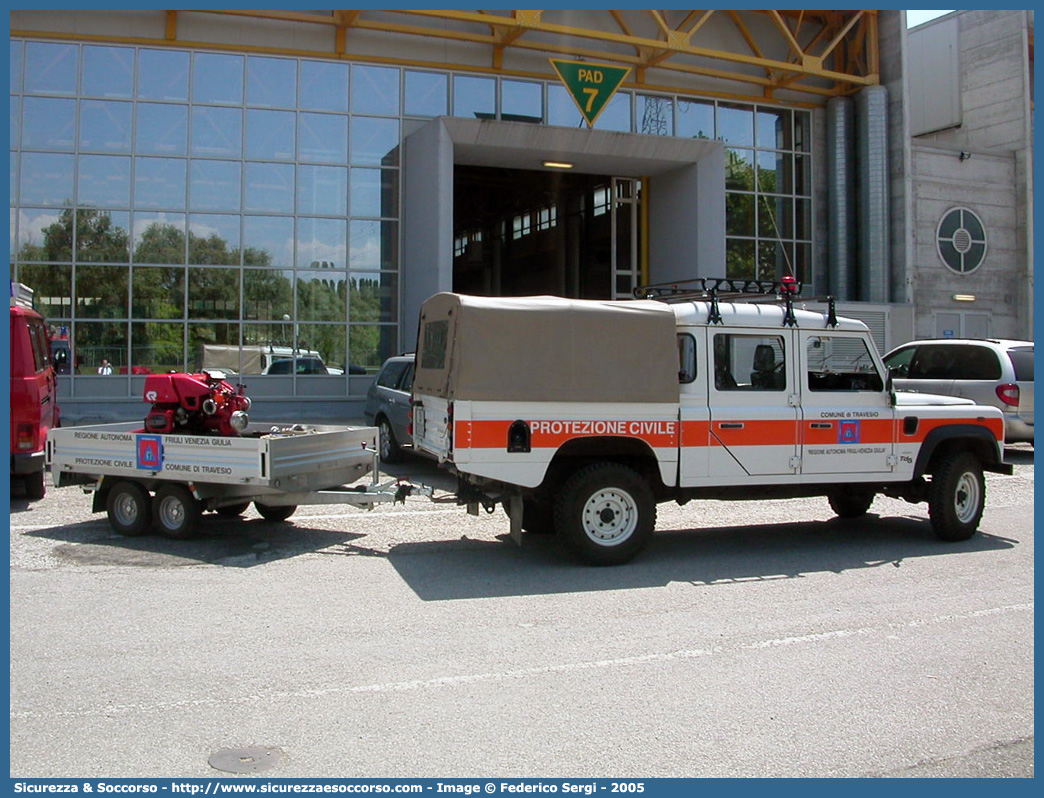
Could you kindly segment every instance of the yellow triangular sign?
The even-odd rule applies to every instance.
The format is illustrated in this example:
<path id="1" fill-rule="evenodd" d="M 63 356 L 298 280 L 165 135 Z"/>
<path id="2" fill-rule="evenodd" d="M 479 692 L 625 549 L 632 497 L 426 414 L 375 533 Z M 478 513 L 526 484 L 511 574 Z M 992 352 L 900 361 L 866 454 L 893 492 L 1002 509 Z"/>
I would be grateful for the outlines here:
<path id="1" fill-rule="evenodd" d="M 574 100 L 578 108 L 590 127 L 594 126 L 596 120 L 631 70 L 627 67 L 621 67 L 583 62 L 548 59 Z"/>

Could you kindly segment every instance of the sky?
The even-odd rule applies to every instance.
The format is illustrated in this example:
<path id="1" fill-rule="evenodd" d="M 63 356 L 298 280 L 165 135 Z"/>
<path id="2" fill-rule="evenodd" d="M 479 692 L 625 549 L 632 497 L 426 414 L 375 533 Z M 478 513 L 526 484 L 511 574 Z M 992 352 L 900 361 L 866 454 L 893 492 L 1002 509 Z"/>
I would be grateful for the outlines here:
<path id="1" fill-rule="evenodd" d="M 907 21 L 908 27 L 913 27 L 945 14 L 951 13 L 951 10 L 923 10 L 919 11 L 907 10 Z"/>

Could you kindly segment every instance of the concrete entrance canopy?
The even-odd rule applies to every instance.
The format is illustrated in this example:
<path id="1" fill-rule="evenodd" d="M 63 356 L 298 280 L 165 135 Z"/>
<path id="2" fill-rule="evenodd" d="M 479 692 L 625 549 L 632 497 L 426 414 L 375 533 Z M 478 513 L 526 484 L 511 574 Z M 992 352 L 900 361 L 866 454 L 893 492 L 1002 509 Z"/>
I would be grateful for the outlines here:
<path id="1" fill-rule="evenodd" d="M 649 281 L 664 282 L 702 276 L 723 276 L 725 272 L 725 150 L 721 140 L 690 139 L 539 125 L 527 123 L 443 117 L 432 120 L 405 138 L 403 156 L 403 255 L 401 270 L 405 277 L 402 303 L 404 348 L 411 348 L 417 333 L 417 322 L 421 303 L 431 295 L 453 288 L 453 168 L 455 164 L 498 168 L 545 170 L 544 160 L 573 163 L 573 172 L 621 177 L 649 177 Z"/>

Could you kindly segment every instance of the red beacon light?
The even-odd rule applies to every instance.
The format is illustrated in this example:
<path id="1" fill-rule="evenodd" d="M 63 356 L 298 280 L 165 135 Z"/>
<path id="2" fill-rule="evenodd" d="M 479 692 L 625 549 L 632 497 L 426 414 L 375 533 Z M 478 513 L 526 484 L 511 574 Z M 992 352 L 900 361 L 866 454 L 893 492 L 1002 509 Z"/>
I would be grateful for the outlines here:
<path id="1" fill-rule="evenodd" d="M 781 283 L 784 291 L 791 294 L 796 294 L 799 290 L 799 284 L 793 276 L 787 275 L 781 278 Z"/>

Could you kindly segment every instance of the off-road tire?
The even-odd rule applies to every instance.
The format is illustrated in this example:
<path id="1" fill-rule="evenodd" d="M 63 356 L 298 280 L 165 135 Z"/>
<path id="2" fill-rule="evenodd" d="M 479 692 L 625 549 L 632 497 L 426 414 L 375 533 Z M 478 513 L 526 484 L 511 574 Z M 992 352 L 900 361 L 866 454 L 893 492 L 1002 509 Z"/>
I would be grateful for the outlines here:
<path id="1" fill-rule="evenodd" d="M 652 536 L 655 526 L 656 506 L 651 488 L 637 472 L 626 466 L 611 462 L 599 462 L 581 468 L 567 479 L 557 496 L 554 509 L 555 531 L 563 545 L 577 558 L 591 565 L 617 565 L 630 561 L 646 546 Z"/>
<path id="2" fill-rule="evenodd" d="M 969 539 L 976 532 L 985 507 L 985 484 L 981 464 L 974 455 L 964 452 L 958 452 L 946 456 L 934 467 L 928 493 L 929 515 L 934 530 L 939 538 L 946 541 L 961 541 Z"/>
<path id="3" fill-rule="evenodd" d="M 119 481 L 108 490 L 106 498 L 106 511 L 111 528 L 120 535 L 131 537 L 143 535 L 150 527 L 152 520 L 152 501 L 148 492 L 139 483 L 128 481 Z"/>
<path id="4" fill-rule="evenodd" d="M 156 491 L 153 510 L 158 531 L 165 537 L 180 540 L 188 539 L 194 536 L 197 530 L 202 512 L 202 506 L 187 487 L 179 484 L 168 484 L 161 487 Z"/>
<path id="5" fill-rule="evenodd" d="M 828 495 L 829 506 L 839 518 L 846 519 L 861 517 L 866 514 L 873 502 L 875 495 L 873 491 L 853 489 L 834 492 Z"/>
<path id="6" fill-rule="evenodd" d="M 282 522 L 287 520 L 296 510 L 298 506 L 292 505 L 268 505 L 258 502 L 254 502 L 255 508 L 264 519 L 274 522 Z"/>

